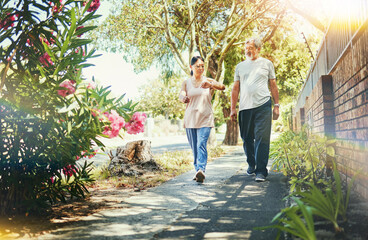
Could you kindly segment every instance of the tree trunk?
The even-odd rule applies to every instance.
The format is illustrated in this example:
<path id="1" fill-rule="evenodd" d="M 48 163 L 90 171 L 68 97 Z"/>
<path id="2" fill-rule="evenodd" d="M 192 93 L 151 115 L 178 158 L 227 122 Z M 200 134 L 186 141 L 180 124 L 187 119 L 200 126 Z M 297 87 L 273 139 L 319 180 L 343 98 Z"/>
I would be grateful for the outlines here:
<path id="1" fill-rule="evenodd" d="M 239 128 L 238 123 L 237 121 L 233 121 L 230 119 L 226 121 L 226 130 L 225 137 L 223 143 L 225 145 L 229 145 L 233 146 L 238 144 L 239 132 Z M 226 110 L 230 112 L 230 109 L 223 109 L 224 115 L 225 117 L 225 112 Z"/>
<path id="2" fill-rule="evenodd" d="M 239 129 L 238 122 L 236 121 L 232 121 L 230 118 L 230 111 L 231 113 L 230 107 L 223 106 L 223 113 L 224 117 L 228 119 L 226 122 L 226 130 L 225 137 L 223 143 L 225 145 L 232 145 L 230 146 L 237 145 L 238 143 L 239 133 Z"/>
<path id="3" fill-rule="evenodd" d="M 151 142 L 147 140 L 140 140 L 136 141 L 129 142 L 124 146 L 118 147 L 114 156 L 112 153 L 109 154 L 111 161 L 108 167 L 109 172 L 113 176 L 138 176 L 143 174 L 147 172 L 157 171 L 161 169 L 159 165 L 155 161 L 152 154 L 151 149 Z"/>

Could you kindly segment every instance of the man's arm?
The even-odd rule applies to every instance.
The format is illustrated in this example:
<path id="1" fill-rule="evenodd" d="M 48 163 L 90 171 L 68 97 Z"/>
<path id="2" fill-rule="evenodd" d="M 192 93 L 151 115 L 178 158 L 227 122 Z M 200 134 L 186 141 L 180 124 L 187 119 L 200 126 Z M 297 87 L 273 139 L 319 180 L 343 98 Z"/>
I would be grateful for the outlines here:
<path id="1" fill-rule="evenodd" d="M 236 107 L 239 95 L 240 87 L 240 81 L 235 81 L 232 89 L 231 96 L 231 111 L 230 116 L 233 121 L 236 121 L 237 119 L 237 114 Z"/>
<path id="2" fill-rule="evenodd" d="M 273 114 L 273 120 L 277 120 L 279 116 L 279 97 L 278 88 L 276 83 L 276 79 L 270 79 L 269 82 L 271 94 L 274 101 L 275 107 L 274 105 Z"/>

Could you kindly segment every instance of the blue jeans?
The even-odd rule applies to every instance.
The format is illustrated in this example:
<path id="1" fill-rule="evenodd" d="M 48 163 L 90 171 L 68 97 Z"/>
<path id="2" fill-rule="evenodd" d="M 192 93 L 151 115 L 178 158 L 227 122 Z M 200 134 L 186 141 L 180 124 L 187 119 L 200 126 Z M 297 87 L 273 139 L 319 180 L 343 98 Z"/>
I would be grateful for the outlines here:
<path id="1" fill-rule="evenodd" d="M 267 164 L 268 164 L 270 143 L 272 117 L 271 98 L 269 101 L 262 105 L 256 108 L 251 109 L 243 110 L 239 112 L 239 118 L 240 134 L 243 141 L 243 146 L 247 159 L 248 165 L 255 168 L 255 174 L 260 173 L 266 176 L 268 175 Z"/>
<path id="2" fill-rule="evenodd" d="M 194 156 L 194 165 L 195 171 L 201 170 L 205 172 L 207 161 L 208 154 L 207 153 L 207 142 L 210 134 L 211 128 L 209 127 L 204 127 L 202 128 L 186 128 L 186 134 Z"/>

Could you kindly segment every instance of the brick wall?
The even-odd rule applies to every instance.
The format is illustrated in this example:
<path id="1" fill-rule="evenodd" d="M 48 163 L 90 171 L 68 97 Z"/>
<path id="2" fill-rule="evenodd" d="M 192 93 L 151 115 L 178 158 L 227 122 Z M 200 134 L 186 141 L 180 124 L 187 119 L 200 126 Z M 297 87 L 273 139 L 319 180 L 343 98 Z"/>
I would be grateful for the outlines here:
<path id="1" fill-rule="evenodd" d="M 355 185 L 357 191 L 366 199 L 368 199 L 368 27 L 364 27 L 359 35 L 352 42 L 329 75 L 320 77 L 316 85 L 306 99 L 305 104 L 300 110 L 296 109 L 293 111 L 295 112 L 293 125 L 295 129 L 300 129 L 303 121 L 312 127 L 313 132 L 319 134 L 323 134 L 334 137 L 338 140 L 336 144 L 336 160 L 340 172 L 348 178 L 351 178 L 355 173 L 360 172 Z M 304 111 L 304 116 L 299 115 Z"/>
<path id="2" fill-rule="evenodd" d="M 362 194 L 364 198 L 368 199 L 368 106 L 368 31 L 366 27 L 363 32 L 352 45 L 331 74 L 333 81 L 333 91 L 334 99 L 333 103 L 335 119 L 335 134 L 338 141 L 336 145 L 336 158 L 340 171 L 349 178 L 359 171 L 362 173 L 356 180 L 356 185 L 358 192 Z"/>

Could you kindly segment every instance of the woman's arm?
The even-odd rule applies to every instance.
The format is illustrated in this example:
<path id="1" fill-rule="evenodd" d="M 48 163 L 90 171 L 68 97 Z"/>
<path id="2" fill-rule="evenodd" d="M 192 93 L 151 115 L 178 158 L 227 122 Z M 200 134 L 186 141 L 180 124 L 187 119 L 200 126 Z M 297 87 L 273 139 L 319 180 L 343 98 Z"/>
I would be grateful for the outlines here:
<path id="1" fill-rule="evenodd" d="M 203 82 L 201 86 L 203 88 L 208 88 L 217 90 L 221 90 L 221 91 L 225 90 L 225 85 L 214 80 L 215 79 L 207 78 L 206 81 Z"/>
<path id="2" fill-rule="evenodd" d="M 181 90 L 179 96 L 179 100 L 184 103 L 189 103 L 190 99 L 187 97 L 186 86 L 186 81 L 183 81 Z"/>

